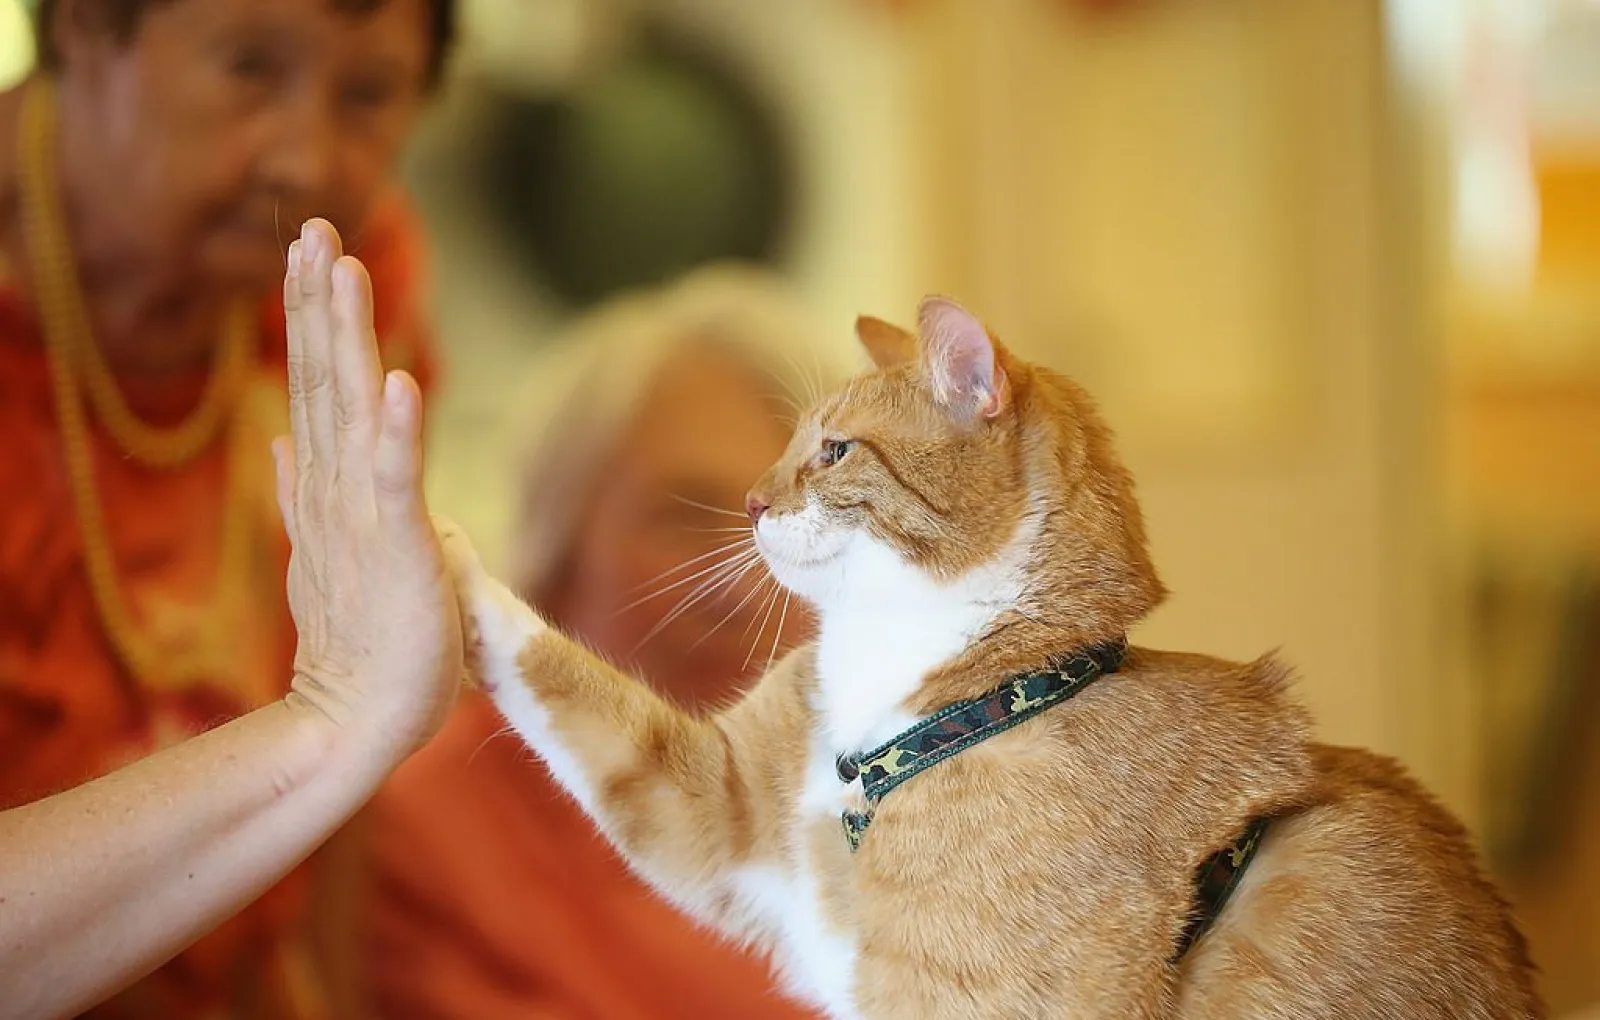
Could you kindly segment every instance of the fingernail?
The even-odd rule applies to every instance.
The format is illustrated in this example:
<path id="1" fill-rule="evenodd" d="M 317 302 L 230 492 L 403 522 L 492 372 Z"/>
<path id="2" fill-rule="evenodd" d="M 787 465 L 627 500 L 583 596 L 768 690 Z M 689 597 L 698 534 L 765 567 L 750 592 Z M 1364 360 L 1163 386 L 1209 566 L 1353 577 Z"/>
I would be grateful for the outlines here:
<path id="1" fill-rule="evenodd" d="M 302 236 L 306 255 L 309 261 L 309 265 L 313 272 L 319 272 L 322 267 L 322 243 L 318 233 L 308 221 L 304 228 Z"/>
<path id="2" fill-rule="evenodd" d="M 397 412 L 403 409 L 404 401 L 403 386 L 396 372 L 390 372 L 385 376 L 384 393 L 384 399 L 389 409 Z"/>
<path id="3" fill-rule="evenodd" d="M 301 241 L 297 239 L 289 245 L 287 259 L 289 275 L 299 276 L 301 267 Z"/>

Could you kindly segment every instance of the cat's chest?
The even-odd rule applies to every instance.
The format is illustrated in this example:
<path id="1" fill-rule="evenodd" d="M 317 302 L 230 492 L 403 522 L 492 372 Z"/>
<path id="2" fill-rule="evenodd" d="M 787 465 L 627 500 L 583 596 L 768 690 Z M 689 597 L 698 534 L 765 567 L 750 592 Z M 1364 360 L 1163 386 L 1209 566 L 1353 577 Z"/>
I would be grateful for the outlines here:
<path id="1" fill-rule="evenodd" d="M 782 881 L 765 887 L 764 897 L 777 934 L 776 961 L 789 989 L 838 1020 L 859 1017 L 854 996 L 858 947 L 852 911 L 855 899 L 851 856 L 842 830 L 841 813 L 848 807 L 861 807 L 860 783 L 846 784 L 838 775 L 833 755 L 820 735 L 812 742 L 791 824 L 794 871 Z"/>
<path id="2" fill-rule="evenodd" d="M 879 612 L 825 625 L 817 656 L 818 683 L 813 704 L 817 728 L 810 739 L 792 817 L 793 874 L 768 899 L 778 935 L 778 962 L 790 988 L 837 1020 L 859 1016 L 854 995 L 859 953 L 856 917 L 863 891 L 856 884 L 856 862 L 845 837 L 842 819 L 845 810 L 860 811 L 866 808 L 859 777 L 841 777 L 837 763 L 840 753 L 858 754 L 883 743 L 916 722 L 903 706 L 929 671 L 958 651 L 974 623 L 912 618 L 911 614 Z"/>

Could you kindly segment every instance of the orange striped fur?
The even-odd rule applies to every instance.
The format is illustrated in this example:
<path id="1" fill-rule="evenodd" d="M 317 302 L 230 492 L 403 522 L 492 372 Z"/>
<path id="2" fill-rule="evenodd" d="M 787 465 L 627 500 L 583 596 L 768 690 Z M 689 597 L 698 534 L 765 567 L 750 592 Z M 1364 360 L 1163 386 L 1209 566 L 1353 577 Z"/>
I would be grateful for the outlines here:
<path id="1" fill-rule="evenodd" d="M 842 838 L 840 810 L 862 807 L 860 789 L 835 775 L 836 755 L 868 749 L 953 700 L 974 696 L 1084 644 L 1124 634 L 1163 599 L 1131 483 L 1088 396 L 1063 377 L 1014 357 L 968 313 L 945 299 L 924 301 L 915 333 L 864 317 L 856 329 L 877 367 L 825 399 L 800 422 L 788 451 L 750 494 L 756 542 L 778 581 L 816 607 L 819 637 L 776 664 L 741 701 L 716 715 L 692 717 L 556 632 L 483 571 L 465 536 L 440 521 L 469 630 L 472 669 L 510 722 L 639 872 L 664 896 L 717 930 L 770 951 L 783 988 L 836 1018 L 931 1020 L 983 1018 L 1521 1018 L 1542 1016 L 1523 941 L 1460 825 L 1393 762 L 1362 751 L 1316 745 L 1283 665 L 1134 648 L 1125 667 L 1068 701 L 917 776 L 885 798 L 857 854 Z M 1192 901 L 1194 869 L 1263 811 L 1279 817 L 1217 924 L 1176 966 L 1169 961 Z"/>

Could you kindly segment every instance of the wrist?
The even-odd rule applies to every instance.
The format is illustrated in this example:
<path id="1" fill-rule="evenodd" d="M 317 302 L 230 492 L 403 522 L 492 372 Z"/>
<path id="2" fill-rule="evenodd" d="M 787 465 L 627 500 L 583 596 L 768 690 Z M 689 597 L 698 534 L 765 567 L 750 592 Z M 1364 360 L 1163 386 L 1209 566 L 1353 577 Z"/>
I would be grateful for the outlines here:
<path id="1" fill-rule="evenodd" d="M 403 748 L 380 727 L 369 724 L 356 712 L 337 709 L 326 703 L 326 699 L 302 691 L 298 678 L 295 686 L 281 702 L 295 720 L 295 725 L 303 734 L 314 760 L 336 769 L 347 776 L 369 773 L 372 785 L 377 786 L 409 754 L 409 748 Z"/>

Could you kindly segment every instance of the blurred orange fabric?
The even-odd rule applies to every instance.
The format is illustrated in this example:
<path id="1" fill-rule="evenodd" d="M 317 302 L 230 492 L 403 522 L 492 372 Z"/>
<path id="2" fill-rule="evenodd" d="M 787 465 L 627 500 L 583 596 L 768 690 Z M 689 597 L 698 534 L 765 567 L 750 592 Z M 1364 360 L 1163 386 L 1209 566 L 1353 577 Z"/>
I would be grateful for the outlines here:
<path id="1" fill-rule="evenodd" d="M 103 633 L 84 569 L 83 541 L 67 475 L 49 365 L 34 310 L 0 269 L 0 539 L 0 807 L 17 805 L 60 791 L 282 695 L 290 679 L 294 638 L 284 594 L 288 549 L 276 508 L 269 450 L 236 467 L 251 473 L 256 552 L 244 633 L 230 634 L 231 672 L 187 689 L 161 692 L 142 688 L 124 668 Z M 229 445 L 222 437 L 196 459 L 175 470 L 153 470 L 127 458 L 90 413 L 92 461 L 121 594 L 146 627 L 179 634 L 213 591 L 228 487 Z M 287 1003 L 271 964 L 299 925 L 304 867 L 251 908 L 128 992 L 88 1016 L 172 1020 L 218 1016 L 301 1020 L 305 1013 Z M 410 368 L 428 393 L 436 376 L 431 333 L 416 301 L 424 273 L 422 234 L 410 211 L 397 199 L 383 206 L 363 234 L 361 256 L 372 276 L 378 328 L 388 366 Z M 199 400 L 207 373 L 151 385 L 149 380 L 119 379 L 129 405 L 151 424 L 180 421 Z M 281 298 L 273 295 L 261 305 L 260 377 L 280 399 L 263 401 L 287 418 L 285 329 Z"/>
<path id="2" fill-rule="evenodd" d="M 375 881 L 366 946 L 372 1013 L 388 1020 L 796 1020 L 817 1016 L 782 998 L 766 962 L 737 950 L 685 918 L 636 878 L 481 694 L 466 695 L 442 734 L 401 769 L 368 811 Z"/>

